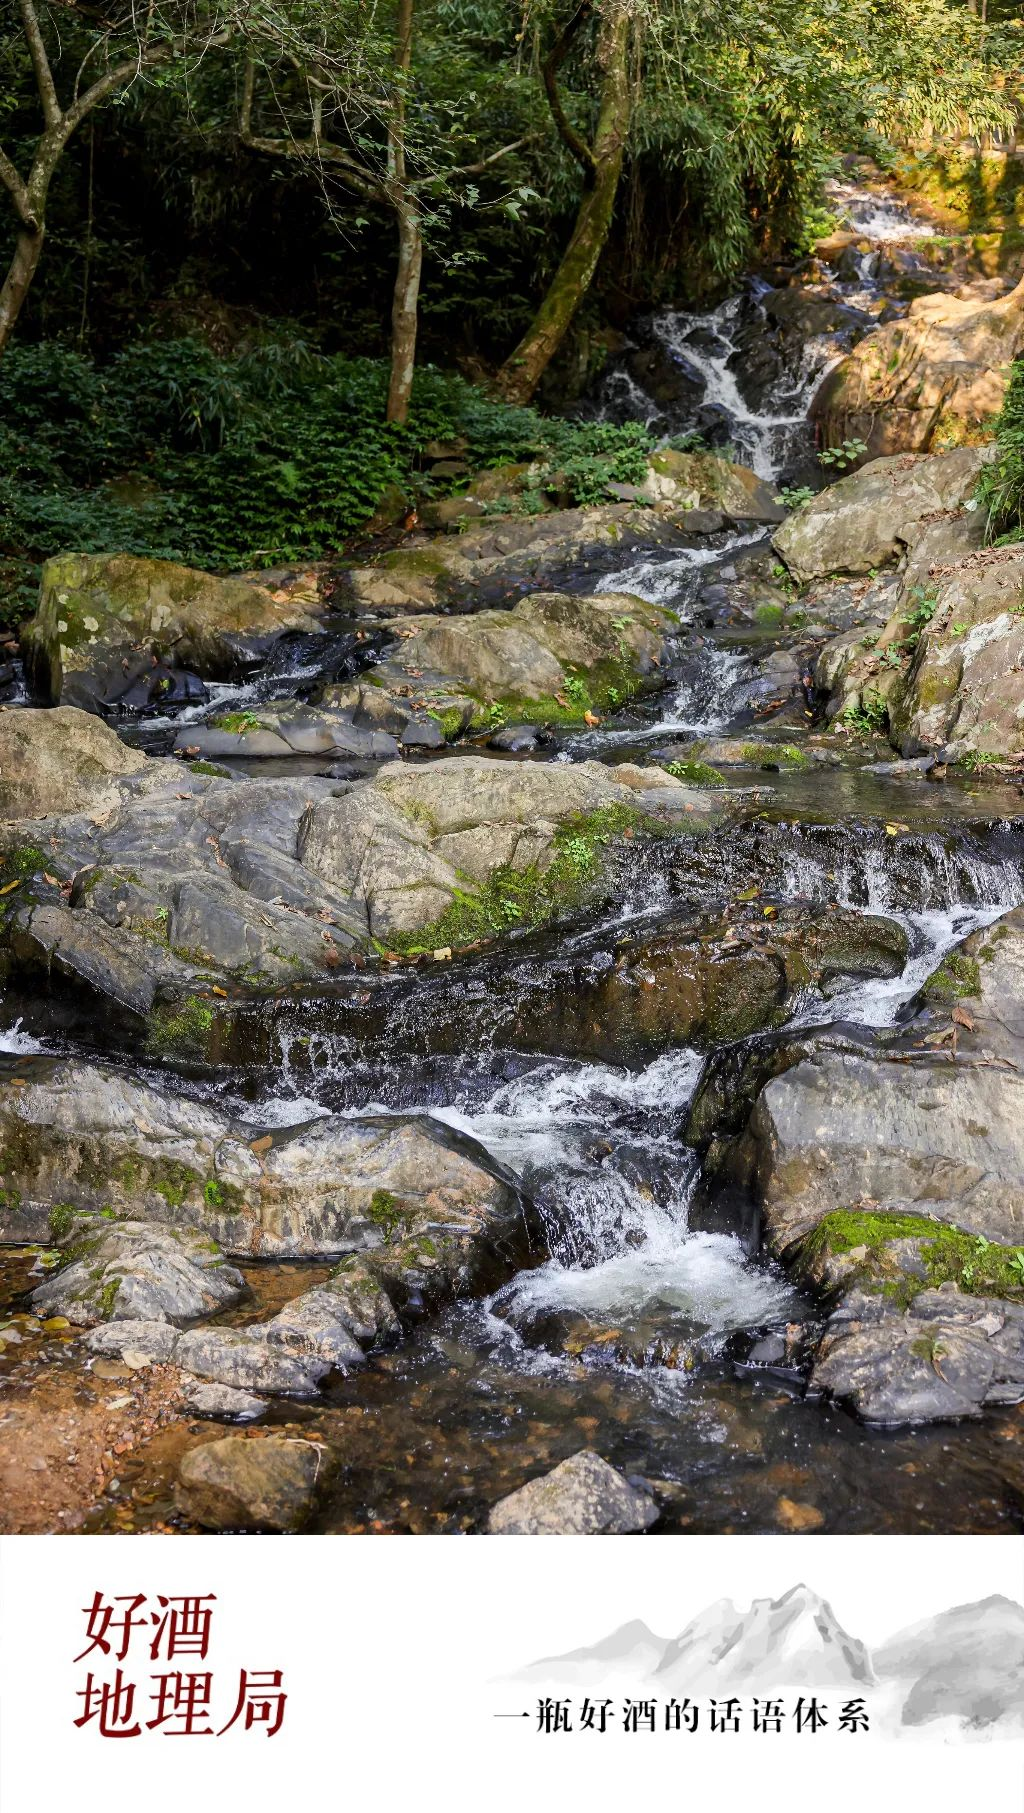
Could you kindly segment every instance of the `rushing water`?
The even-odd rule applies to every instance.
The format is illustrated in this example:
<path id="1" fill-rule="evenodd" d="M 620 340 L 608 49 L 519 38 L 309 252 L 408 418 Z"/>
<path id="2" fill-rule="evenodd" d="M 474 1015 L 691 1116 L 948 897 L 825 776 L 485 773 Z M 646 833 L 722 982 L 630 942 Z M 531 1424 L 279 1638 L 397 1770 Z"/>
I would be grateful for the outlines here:
<path id="1" fill-rule="evenodd" d="M 521 1008 L 558 986 L 559 964 L 612 961 L 618 938 L 678 925 L 754 883 L 768 901 L 842 906 L 899 920 L 909 935 L 909 960 L 894 979 L 839 983 L 796 1005 L 791 1025 L 869 1030 L 897 1026 L 945 952 L 1024 899 L 1024 847 L 995 815 L 1017 816 L 1017 794 L 821 767 L 791 774 L 742 774 L 733 785 L 759 789 L 745 821 L 694 846 L 685 879 L 672 872 L 670 853 L 635 871 L 602 922 L 546 940 L 517 941 L 439 976 L 413 971 L 366 986 L 363 1020 L 329 998 L 282 1005 L 273 1071 L 181 1082 L 266 1125 L 288 1126 L 327 1113 L 424 1113 L 476 1140 L 538 1205 L 546 1251 L 485 1301 L 457 1306 L 309 1407 L 275 1406 L 274 1420 L 321 1431 L 345 1457 L 322 1527 L 455 1530 L 474 1526 L 494 1498 L 583 1445 L 659 1483 L 667 1529 L 775 1529 L 780 1502 L 811 1503 L 826 1529 L 991 1530 L 1020 1527 L 1024 1473 L 1009 1439 L 1000 1451 L 981 1429 L 869 1432 L 840 1410 L 805 1399 L 795 1367 L 752 1374 L 744 1362 L 758 1335 L 798 1336 L 820 1313 L 760 1251 L 753 1206 L 704 1189 L 699 1160 L 680 1133 L 709 1053 L 676 1044 L 641 1063 L 598 1062 L 538 1050 L 516 1033 Z M 606 377 L 597 408 L 682 432 L 711 424 L 765 478 L 782 475 L 808 444 L 807 411 L 817 385 L 850 339 L 843 298 L 874 302 L 878 255 L 871 249 L 829 296 L 841 305 L 835 331 L 784 335 L 766 374 L 757 343 L 777 330 L 771 298 L 758 283 L 704 315 L 666 310 L 646 323 L 646 364 L 623 362 Z M 693 633 L 681 668 L 655 704 L 562 742 L 555 759 L 613 759 L 746 729 L 754 716 L 764 644 Z M 626 559 L 597 583 L 671 606 L 689 626 L 709 569 L 722 575 L 760 539 L 754 532 Z M 304 646 L 235 687 L 209 689 L 215 705 L 307 693 L 326 672 L 343 673 L 351 642 L 339 622 L 333 667 Z M 835 183 L 831 202 L 874 248 L 926 232 L 895 199 Z M 169 1516 L 173 1445 L 124 1469 L 147 1487 L 153 1517 Z M 316 1268 L 250 1268 L 258 1307 L 305 1287 Z M 656 368 L 680 379 L 671 405 L 656 399 L 636 375 Z M 39 1041 L 16 1021 L 0 1039 L 5 1052 L 36 1051 Z M 172 724 L 151 720 L 132 737 L 156 747 Z M 209 715 L 209 703 L 173 720 Z"/>

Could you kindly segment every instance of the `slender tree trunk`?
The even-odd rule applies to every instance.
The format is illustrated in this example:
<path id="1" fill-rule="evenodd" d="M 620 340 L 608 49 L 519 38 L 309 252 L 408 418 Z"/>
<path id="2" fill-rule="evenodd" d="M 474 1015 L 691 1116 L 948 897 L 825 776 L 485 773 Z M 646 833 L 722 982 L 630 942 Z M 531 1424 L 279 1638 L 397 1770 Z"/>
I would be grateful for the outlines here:
<path id="1" fill-rule="evenodd" d="M 407 197 L 397 207 L 398 263 L 392 307 L 391 364 L 386 420 L 403 425 L 408 417 L 414 375 L 418 320 L 418 305 L 423 253 L 422 227 L 419 212 L 414 202 Z"/>
<path id="2" fill-rule="evenodd" d="M 42 252 L 45 233 L 41 226 L 35 233 L 23 228 L 18 234 L 13 257 L 0 293 L 0 354 L 4 350 L 11 336 L 35 275 Z"/>
<path id="3" fill-rule="evenodd" d="M 498 375 L 498 386 L 509 402 L 528 403 L 539 381 L 559 347 L 592 280 L 610 230 L 631 117 L 632 102 L 629 69 L 630 0 L 611 0 L 603 17 L 597 55 L 604 74 L 600 109 L 593 145 L 593 171 L 581 199 L 572 237 L 532 323 Z"/>
<path id="4" fill-rule="evenodd" d="M 407 92 L 412 60 L 414 0 L 399 0 L 396 27 L 395 61 L 398 80 L 388 142 L 388 194 L 395 211 L 398 234 L 398 263 L 393 294 L 391 364 L 386 421 L 404 425 L 408 416 L 414 375 L 418 317 L 418 301 L 423 254 L 421 217 L 414 198 L 407 187 L 406 146 L 406 116 Z"/>

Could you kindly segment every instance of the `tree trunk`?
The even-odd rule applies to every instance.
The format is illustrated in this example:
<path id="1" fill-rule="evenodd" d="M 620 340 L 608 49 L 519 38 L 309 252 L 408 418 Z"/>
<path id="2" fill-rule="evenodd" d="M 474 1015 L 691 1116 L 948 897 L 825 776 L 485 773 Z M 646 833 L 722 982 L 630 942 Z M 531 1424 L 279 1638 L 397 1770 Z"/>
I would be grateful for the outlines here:
<path id="1" fill-rule="evenodd" d="M 403 425 L 408 417 L 414 375 L 418 319 L 418 304 L 423 252 L 422 225 L 418 209 L 413 201 L 405 197 L 397 206 L 398 248 L 398 265 L 393 296 L 390 376 L 386 420 Z"/>
<path id="2" fill-rule="evenodd" d="M 18 234 L 13 257 L 0 293 L 0 354 L 4 350 L 11 336 L 39 264 L 45 235 L 41 226 L 35 233 L 24 228 Z"/>
<path id="3" fill-rule="evenodd" d="M 602 24 L 597 55 L 604 74 L 600 109 L 593 145 L 594 172 L 581 200 L 572 236 L 531 326 L 498 374 L 498 387 L 510 402 L 528 404 L 544 371 L 559 348 L 594 275 L 611 226 L 631 116 L 632 101 L 628 62 L 630 19 L 629 0 L 610 0 Z"/>
<path id="4" fill-rule="evenodd" d="M 398 233 L 398 265 L 393 296 L 391 366 L 386 418 L 389 423 L 404 424 L 408 416 L 414 372 L 419 288 L 422 263 L 422 226 L 417 205 L 407 186 L 406 145 L 406 110 L 413 46 L 414 0 L 398 0 L 395 48 L 396 90 L 388 139 L 388 198 L 395 211 Z"/>

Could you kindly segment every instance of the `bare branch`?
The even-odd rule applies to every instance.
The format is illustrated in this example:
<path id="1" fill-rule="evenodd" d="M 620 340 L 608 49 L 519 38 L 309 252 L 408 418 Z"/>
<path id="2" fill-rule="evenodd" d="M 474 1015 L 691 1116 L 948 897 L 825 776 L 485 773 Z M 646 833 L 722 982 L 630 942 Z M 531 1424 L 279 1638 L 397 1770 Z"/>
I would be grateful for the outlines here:
<path id="1" fill-rule="evenodd" d="M 28 190 L 10 159 L 0 149 L 0 180 L 10 193 L 17 213 L 24 227 L 33 232 L 39 232 L 40 223 L 32 205 Z"/>
<path id="2" fill-rule="evenodd" d="M 570 123 L 565 113 L 557 83 L 557 75 L 568 54 L 576 34 L 593 12 L 593 0 L 581 0 L 581 3 L 566 25 L 541 65 L 544 86 L 551 113 L 560 136 L 571 153 L 581 165 L 588 180 L 592 181 L 596 171 L 596 162 L 591 148 Z"/>
<path id="3" fill-rule="evenodd" d="M 321 139 L 318 133 L 304 139 L 293 137 L 276 139 L 254 134 L 252 130 L 252 115 L 255 81 L 255 59 L 250 56 L 246 62 L 240 113 L 239 136 L 245 147 L 276 157 L 288 157 L 312 161 L 322 165 L 329 165 L 338 177 L 366 199 L 375 202 L 387 202 L 389 198 L 383 184 L 370 171 L 341 149 Z"/>
<path id="4" fill-rule="evenodd" d="M 434 175 L 422 178 L 409 184 L 409 188 L 416 188 L 437 180 L 447 180 L 454 177 L 472 176 L 480 174 L 499 161 L 535 141 L 538 134 L 532 133 L 502 147 L 474 164 L 469 164 L 438 172 Z"/>
<path id="5" fill-rule="evenodd" d="M 64 137 L 68 137 L 87 114 L 112 93 L 126 86 L 146 69 L 162 65 L 177 55 L 183 55 L 188 47 L 185 40 L 167 41 L 144 50 L 140 48 L 135 57 L 116 66 L 101 77 L 79 98 L 63 117 Z M 230 27 L 224 27 L 206 40 L 203 50 L 224 46 L 231 40 L 232 32 Z"/>
<path id="6" fill-rule="evenodd" d="M 62 116 L 38 18 L 33 0 L 18 0 L 24 31 L 40 97 L 46 127 L 51 130 L 60 124 Z"/>

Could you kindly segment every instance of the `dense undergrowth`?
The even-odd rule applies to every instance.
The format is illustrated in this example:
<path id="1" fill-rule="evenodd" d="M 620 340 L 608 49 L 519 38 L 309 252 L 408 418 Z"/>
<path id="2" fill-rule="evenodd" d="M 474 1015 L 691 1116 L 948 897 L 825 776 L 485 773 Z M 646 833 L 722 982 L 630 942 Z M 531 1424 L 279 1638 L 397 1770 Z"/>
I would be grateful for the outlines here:
<path id="1" fill-rule="evenodd" d="M 0 604 L 7 623 L 33 610 L 39 562 L 63 550 L 127 552 L 181 560 L 212 570 L 234 570 L 324 556 L 366 531 L 383 503 L 392 522 L 422 500 L 459 490 L 471 471 L 517 461 L 535 463 L 524 503 L 590 503 L 606 496 L 607 481 L 636 482 L 643 478 L 652 441 L 643 425 L 572 422 L 503 403 L 458 377 L 427 366 L 418 370 L 409 422 L 402 428 L 384 423 L 387 362 L 320 354 L 300 342 L 270 339 L 247 352 L 224 357 L 194 338 L 139 343 L 102 366 L 63 343 L 13 345 L 0 363 Z M 438 451 L 455 450 L 454 472 L 432 475 Z"/>
<path id="2" fill-rule="evenodd" d="M 1012 364 L 1002 410 L 995 423 L 996 456 L 990 465 L 984 468 L 979 487 L 979 498 L 988 511 L 987 538 L 995 542 L 1015 541 L 1024 537 L 1024 360 L 1017 360 Z"/>

